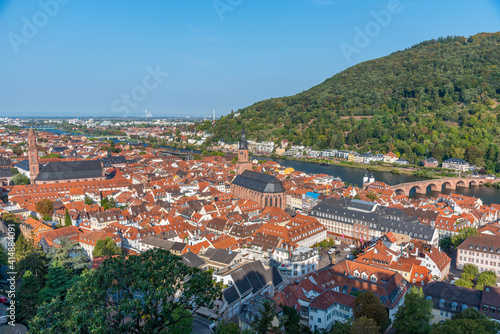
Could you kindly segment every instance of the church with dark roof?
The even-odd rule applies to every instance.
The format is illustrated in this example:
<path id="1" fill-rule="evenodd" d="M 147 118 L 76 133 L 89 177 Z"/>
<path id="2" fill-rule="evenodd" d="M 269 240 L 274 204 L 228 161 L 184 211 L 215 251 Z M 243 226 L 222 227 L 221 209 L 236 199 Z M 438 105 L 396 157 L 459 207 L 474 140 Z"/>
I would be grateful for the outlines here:
<path id="1" fill-rule="evenodd" d="M 51 162 L 43 166 L 38 162 L 38 151 L 36 145 L 36 138 L 33 129 L 30 129 L 28 142 L 29 146 L 28 152 L 29 158 L 29 167 L 31 184 L 39 184 L 60 183 L 74 181 L 84 181 L 105 180 L 105 172 L 101 161 L 97 160 L 65 161 Z"/>
<path id="2" fill-rule="evenodd" d="M 241 198 L 251 200 L 258 203 L 260 206 L 265 207 L 271 206 L 280 208 L 284 210 L 286 207 L 286 197 L 284 188 L 281 182 L 275 176 L 259 173 L 252 170 L 252 165 L 249 160 L 249 156 L 245 134 L 243 129 L 239 146 L 238 157 L 238 161 L 236 169 L 237 176 L 232 180 L 230 188 L 231 193 Z"/>

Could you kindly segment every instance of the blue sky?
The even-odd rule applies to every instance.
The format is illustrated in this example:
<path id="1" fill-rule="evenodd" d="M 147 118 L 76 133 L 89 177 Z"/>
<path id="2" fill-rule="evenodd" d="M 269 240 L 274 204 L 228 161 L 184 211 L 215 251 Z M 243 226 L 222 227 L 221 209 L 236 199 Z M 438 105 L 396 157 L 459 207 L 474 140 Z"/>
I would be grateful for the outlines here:
<path id="1" fill-rule="evenodd" d="M 162 1 L 140 0 L 60 0 L 24 1 L 0 0 L 0 116 L 141 116 L 146 108 L 154 116 L 210 116 L 214 108 L 219 116 L 264 99 L 296 94 L 357 63 L 389 54 L 428 39 L 451 35 L 471 35 L 480 32 L 500 32 L 500 1 L 491 0 L 463 1 L 399 0 L 382 1 L 374 0 L 170 0 Z M 363 39 L 356 35 L 367 29 L 370 34 Z M 381 15 L 378 24 L 373 13 Z"/>

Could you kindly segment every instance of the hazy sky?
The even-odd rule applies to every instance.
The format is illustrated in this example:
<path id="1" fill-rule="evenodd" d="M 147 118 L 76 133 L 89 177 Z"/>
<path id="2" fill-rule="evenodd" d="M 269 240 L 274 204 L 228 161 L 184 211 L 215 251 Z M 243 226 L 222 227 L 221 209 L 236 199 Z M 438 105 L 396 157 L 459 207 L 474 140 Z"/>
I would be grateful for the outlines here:
<path id="1" fill-rule="evenodd" d="M 480 32 L 500 32 L 500 0 L 453 1 L 409 0 L 374 1 L 362 0 L 156 0 L 42 0 L 0 1 L 0 116 L 140 116 L 146 108 L 154 116 L 211 115 L 214 108 L 219 116 L 267 98 L 296 94 L 357 63 L 389 54 L 428 39 L 451 35 L 471 35 Z"/>

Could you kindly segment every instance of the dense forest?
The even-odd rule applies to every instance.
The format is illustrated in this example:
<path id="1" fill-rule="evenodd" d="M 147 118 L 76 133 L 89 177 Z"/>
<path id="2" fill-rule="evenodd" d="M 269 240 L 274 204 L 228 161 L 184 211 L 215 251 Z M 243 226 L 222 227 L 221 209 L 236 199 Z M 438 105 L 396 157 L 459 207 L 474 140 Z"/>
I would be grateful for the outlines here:
<path id="1" fill-rule="evenodd" d="M 213 128 L 213 141 L 224 139 L 227 143 L 236 141 L 244 124 L 249 138 L 258 141 L 271 140 L 278 142 L 285 138 L 291 143 L 309 146 L 319 149 L 337 148 L 354 150 L 360 152 L 382 152 L 393 151 L 415 164 L 424 157 L 433 156 L 440 161 L 449 157 L 466 159 L 493 172 L 500 173 L 500 107 L 497 101 L 500 96 L 500 33 L 482 33 L 468 38 L 459 36 L 442 38 L 423 42 L 403 51 L 396 52 L 388 56 L 358 64 L 339 73 L 313 88 L 293 96 L 265 100 L 221 118 Z"/>

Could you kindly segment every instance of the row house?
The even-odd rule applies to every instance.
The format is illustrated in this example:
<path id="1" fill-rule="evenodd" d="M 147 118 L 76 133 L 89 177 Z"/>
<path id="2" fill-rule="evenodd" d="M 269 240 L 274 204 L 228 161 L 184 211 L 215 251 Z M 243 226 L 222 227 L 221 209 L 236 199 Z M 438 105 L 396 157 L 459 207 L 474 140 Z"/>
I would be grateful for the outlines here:
<path id="1" fill-rule="evenodd" d="M 423 291 L 426 299 L 432 302 L 432 313 L 433 317 L 430 324 L 433 324 L 448 320 L 456 314 L 461 312 L 469 308 L 473 308 L 484 314 L 489 318 L 498 322 L 500 319 L 500 288 L 488 286 L 484 286 L 482 291 L 471 288 L 464 287 L 443 282 L 434 282 L 424 287 Z"/>
<path id="2" fill-rule="evenodd" d="M 405 213 L 398 209 L 380 206 L 379 204 L 365 201 L 343 198 L 328 198 L 312 208 L 310 215 L 318 220 L 328 231 L 328 237 L 338 240 L 349 241 L 353 243 L 363 243 L 369 241 L 373 241 L 381 237 L 388 232 L 403 236 L 409 240 L 414 239 L 422 241 L 430 245 L 437 246 L 439 237 L 435 228 L 420 223 L 417 217 L 408 217 Z"/>

